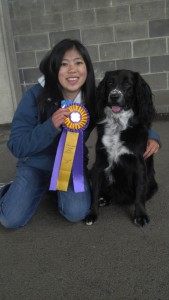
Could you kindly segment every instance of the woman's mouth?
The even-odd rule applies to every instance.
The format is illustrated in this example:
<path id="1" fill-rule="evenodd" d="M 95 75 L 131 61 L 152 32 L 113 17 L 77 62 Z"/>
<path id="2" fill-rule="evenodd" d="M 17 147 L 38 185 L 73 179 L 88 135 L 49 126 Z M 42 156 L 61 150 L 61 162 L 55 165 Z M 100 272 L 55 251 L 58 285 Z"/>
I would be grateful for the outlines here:
<path id="1" fill-rule="evenodd" d="M 77 77 L 71 77 L 73 78 L 69 78 L 67 79 L 69 83 L 73 84 L 77 83 L 78 79 Z"/>

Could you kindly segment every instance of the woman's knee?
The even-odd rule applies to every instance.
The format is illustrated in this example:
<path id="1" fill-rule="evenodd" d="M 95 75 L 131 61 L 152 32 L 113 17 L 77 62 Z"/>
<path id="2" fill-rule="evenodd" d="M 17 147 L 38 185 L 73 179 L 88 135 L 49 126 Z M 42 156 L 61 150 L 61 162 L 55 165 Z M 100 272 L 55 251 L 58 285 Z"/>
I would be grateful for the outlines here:
<path id="1" fill-rule="evenodd" d="M 85 176 L 85 191 L 83 192 L 75 193 L 74 190 L 73 185 L 73 181 L 71 180 L 69 184 L 69 186 L 67 192 L 57 191 L 58 201 L 58 208 L 60 213 L 68 220 L 72 222 L 78 222 L 83 220 L 89 212 L 91 204 L 91 199 L 90 186 L 89 186 L 87 178 Z"/>
<path id="2" fill-rule="evenodd" d="M 68 221 L 76 223 L 81 221 L 84 220 L 84 219 L 89 211 L 90 210 L 86 211 L 73 211 L 69 209 L 69 210 L 64 211 L 60 211 L 60 212 Z"/>
<path id="3" fill-rule="evenodd" d="M 63 194 L 58 197 L 58 208 L 60 213 L 68 220 L 72 222 L 78 222 L 83 220 L 89 212 L 90 208 L 90 202 L 91 204 L 90 197 L 88 197 L 87 198 L 83 197 L 78 199 L 73 199 L 73 200 L 68 197 L 67 199 L 65 193 L 63 196 Z"/>
<path id="4" fill-rule="evenodd" d="M 21 216 L 14 216 L 16 217 L 11 216 L 7 215 L 9 216 L 2 215 L 4 216 L 1 215 L 1 218 L 0 222 L 3 227 L 10 229 L 15 229 L 25 226 L 27 224 L 28 220 L 22 218 L 24 217 Z"/>
<path id="5" fill-rule="evenodd" d="M 78 213 L 74 211 L 75 212 L 73 212 L 69 210 L 70 211 L 60 211 L 61 215 L 65 217 L 64 218 L 71 222 L 76 223 L 81 221 L 84 220 L 87 214 L 87 211 L 86 213 L 82 212 L 78 212 Z"/>
<path id="6" fill-rule="evenodd" d="M 41 181 L 41 174 L 37 171 L 32 168 L 23 168 L 18 171 L 18 173 L 10 187 L 2 197 L 0 207 L 0 222 L 4 227 L 9 228 L 18 228 L 23 226 L 28 223 L 28 222 L 36 210 L 48 187 Z"/>

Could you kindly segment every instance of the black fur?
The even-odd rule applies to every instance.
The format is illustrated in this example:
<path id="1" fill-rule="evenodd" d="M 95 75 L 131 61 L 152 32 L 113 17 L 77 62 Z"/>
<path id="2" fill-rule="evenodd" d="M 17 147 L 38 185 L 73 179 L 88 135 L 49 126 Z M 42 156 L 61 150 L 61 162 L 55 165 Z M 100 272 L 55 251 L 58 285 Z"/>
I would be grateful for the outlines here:
<path id="1" fill-rule="evenodd" d="M 135 223 L 142 226 L 149 222 L 149 218 L 145 207 L 145 203 L 158 189 L 154 176 L 155 172 L 154 173 L 153 155 L 146 160 L 142 157 L 146 149 L 148 137 L 148 130 L 150 129 L 155 111 L 153 104 L 151 89 L 139 73 L 128 70 L 118 70 L 106 72 L 105 76 L 98 86 L 96 107 L 98 120 L 97 133 L 98 131 L 98 138 L 96 148 L 96 158 L 92 172 L 92 202 L 91 211 L 84 221 L 89 225 L 94 223 L 98 217 L 99 198 L 102 197 L 102 204 L 108 204 L 112 202 L 129 204 L 133 203 L 135 207 L 134 220 Z"/>

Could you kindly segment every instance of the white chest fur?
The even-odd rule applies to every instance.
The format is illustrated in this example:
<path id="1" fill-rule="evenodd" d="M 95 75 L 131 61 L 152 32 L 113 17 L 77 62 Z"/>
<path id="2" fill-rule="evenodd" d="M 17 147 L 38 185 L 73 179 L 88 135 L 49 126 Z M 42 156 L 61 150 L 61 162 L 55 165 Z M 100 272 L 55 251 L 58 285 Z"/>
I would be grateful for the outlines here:
<path id="1" fill-rule="evenodd" d="M 111 109 L 108 107 L 106 107 L 105 110 L 106 117 L 104 121 L 101 123 L 104 123 L 104 134 L 102 138 L 102 142 L 107 152 L 108 156 L 108 161 L 109 165 L 106 169 L 106 171 L 109 171 L 112 167 L 114 162 L 118 162 L 120 158 L 121 155 L 126 154 L 132 154 L 132 153 L 127 147 L 123 145 L 123 143 L 120 139 L 120 137 L 121 131 L 126 129 L 127 128 L 129 119 L 133 116 L 133 112 L 132 110 L 126 111 L 122 111 L 121 113 L 117 114 L 112 113 Z"/>

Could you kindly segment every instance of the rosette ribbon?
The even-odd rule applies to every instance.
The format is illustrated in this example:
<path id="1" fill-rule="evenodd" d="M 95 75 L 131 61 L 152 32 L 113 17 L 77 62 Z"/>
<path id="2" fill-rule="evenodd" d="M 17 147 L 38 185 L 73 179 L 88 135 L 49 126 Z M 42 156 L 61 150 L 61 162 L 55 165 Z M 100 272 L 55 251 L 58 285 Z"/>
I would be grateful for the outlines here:
<path id="1" fill-rule="evenodd" d="M 66 106 L 69 109 L 70 113 L 69 117 L 66 118 L 63 125 L 63 129 L 57 150 L 50 184 L 49 190 L 56 190 L 67 191 L 71 173 L 72 171 L 73 179 L 74 192 L 84 192 L 84 177 L 83 172 L 84 174 L 83 161 L 83 132 L 87 127 L 89 123 L 89 114 L 86 108 L 82 104 L 74 103 Z"/>

